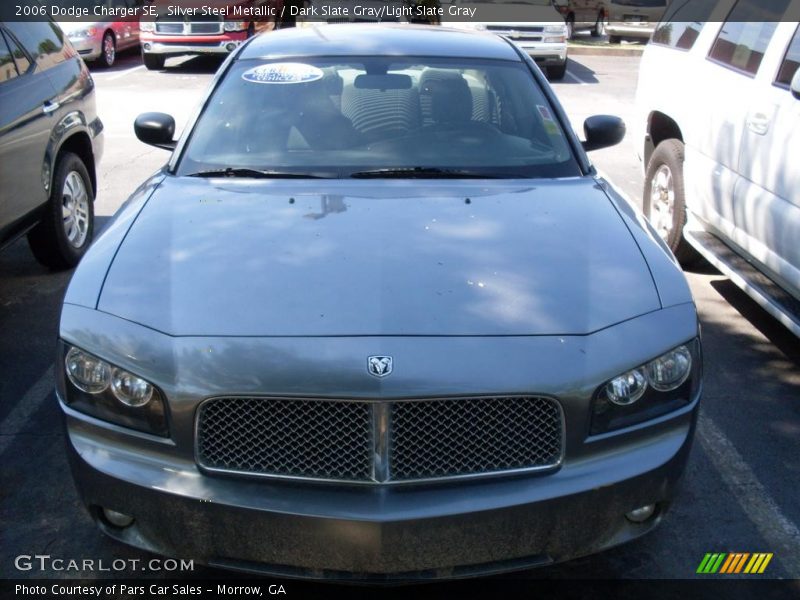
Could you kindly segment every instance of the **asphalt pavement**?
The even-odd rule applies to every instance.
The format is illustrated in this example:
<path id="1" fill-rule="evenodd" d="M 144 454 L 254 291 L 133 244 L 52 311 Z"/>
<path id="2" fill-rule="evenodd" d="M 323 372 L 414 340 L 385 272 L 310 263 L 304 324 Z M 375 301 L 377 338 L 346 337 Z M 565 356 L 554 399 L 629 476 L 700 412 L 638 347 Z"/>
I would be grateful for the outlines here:
<path id="1" fill-rule="evenodd" d="M 775 555 L 764 577 L 800 579 L 800 499 L 797 492 L 800 475 L 800 342 L 708 264 L 687 274 L 703 324 L 705 363 L 704 397 L 696 440 L 679 497 L 659 529 L 642 539 L 609 551 L 551 567 L 515 574 L 516 578 L 692 578 L 705 552 L 771 552 Z M 19 571 L 14 564 L 18 555 L 48 554 L 55 557 L 112 561 L 116 558 L 147 559 L 148 555 L 105 538 L 95 527 L 79 502 L 66 464 L 61 420 L 53 392 L 53 364 L 60 304 L 70 273 L 54 274 L 37 265 L 22 239 L 0 254 L 0 569 L 0 577 L 101 577 L 144 574 L 131 569 L 121 572 Z M 98 226 L 102 226 L 136 186 L 166 160 L 168 153 L 138 143 L 131 124 L 138 113 L 154 110 L 173 113 L 181 129 L 201 99 L 220 61 L 212 59 L 170 59 L 166 72 L 146 72 L 136 54 L 127 54 L 110 70 L 94 70 L 99 112 L 106 125 L 106 153 L 99 167 Z M 616 114 L 631 122 L 639 57 L 579 55 L 571 58 L 568 75 L 554 86 L 578 133 L 586 116 L 597 113 Z M 642 170 L 635 153 L 635 141 L 629 136 L 621 145 L 591 155 L 599 169 L 637 205 L 641 206 Z M 221 575 L 213 570 L 196 567 L 193 575 Z M 147 572 L 147 576 L 176 575 L 172 573 Z"/>

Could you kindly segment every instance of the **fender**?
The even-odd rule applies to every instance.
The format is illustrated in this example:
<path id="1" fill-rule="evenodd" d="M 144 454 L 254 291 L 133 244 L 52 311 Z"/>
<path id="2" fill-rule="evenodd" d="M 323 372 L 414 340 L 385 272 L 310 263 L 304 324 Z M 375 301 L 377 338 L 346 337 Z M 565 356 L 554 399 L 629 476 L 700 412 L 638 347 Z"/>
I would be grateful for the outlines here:
<path id="1" fill-rule="evenodd" d="M 77 135 L 86 134 L 86 142 L 94 158 L 93 164 L 87 164 L 87 169 L 90 173 L 95 194 L 97 190 L 95 170 L 94 164 L 98 163 L 102 148 L 102 137 L 103 125 L 98 117 L 89 123 L 84 112 L 77 110 L 72 110 L 61 117 L 59 121 L 52 129 L 45 152 L 42 168 L 42 182 L 49 197 L 53 181 L 56 158 L 67 141 Z"/>

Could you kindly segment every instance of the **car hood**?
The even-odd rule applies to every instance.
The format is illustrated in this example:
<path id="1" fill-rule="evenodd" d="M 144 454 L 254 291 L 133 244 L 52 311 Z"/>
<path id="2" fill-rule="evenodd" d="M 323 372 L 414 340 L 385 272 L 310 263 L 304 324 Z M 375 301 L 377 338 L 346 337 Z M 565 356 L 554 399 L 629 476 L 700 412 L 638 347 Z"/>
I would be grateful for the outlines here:
<path id="1" fill-rule="evenodd" d="M 406 180 L 287 180 L 281 181 L 179 178 L 168 176 L 153 194 L 124 238 L 108 271 L 97 309 L 172 335 L 267 336 L 511 335 L 586 334 L 660 308 L 659 298 L 647 264 L 617 210 L 593 179 L 486 181 Z"/>

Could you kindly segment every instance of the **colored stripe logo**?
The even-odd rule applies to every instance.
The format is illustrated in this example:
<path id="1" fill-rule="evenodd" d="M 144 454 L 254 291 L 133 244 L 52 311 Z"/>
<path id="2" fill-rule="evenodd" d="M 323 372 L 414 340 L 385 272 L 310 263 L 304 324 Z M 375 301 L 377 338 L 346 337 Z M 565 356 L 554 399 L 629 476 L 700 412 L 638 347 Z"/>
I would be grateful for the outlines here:
<path id="1" fill-rule="evenodd" d="M 696 571 L 699 574 L 762 574 L 766 569 L 773 556 L 773 553 L 706 553 Z"/>

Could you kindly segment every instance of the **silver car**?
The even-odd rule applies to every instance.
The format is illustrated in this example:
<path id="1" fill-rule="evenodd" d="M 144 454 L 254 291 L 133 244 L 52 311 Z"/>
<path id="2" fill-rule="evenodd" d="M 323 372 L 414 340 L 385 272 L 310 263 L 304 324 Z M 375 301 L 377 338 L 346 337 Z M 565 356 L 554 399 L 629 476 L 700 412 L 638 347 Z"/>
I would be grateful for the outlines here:
<path id="1" fill-rule="evenodd" d="M 139 46 L 139 21 L 135 16 L 123 20 L 77 21 L 59 21 L 59 25 L 82 58 L 88 62 L 94 62 L 104 67 L 112 67 L 115 63 L 118 52 Z M 94 0 L 70 0 L 56 3 L 68 7 L 84 7 L 94 14 L 95 8 L 107 11 L 131 11 L 143 4 L 142 0 L 102 0 L 98 2 Z M 125 14 L 112 12 L 109 14 Z"/>
<path id="2" fill-rule="evenodd" d="M 623 38 L 628 39 L 648 40 L 667 9 L 667 0 L 609 0 L 607 16 L 608 22 L 604 27 L 610 43 L 619 43 Z"/>
<path id="3" fill-rule="evenodd" d="M 616 117 L 592 117 L 585 123 L 586 141 L 578 141 L 551 89 L 531 58 L 509 40 L 494 35 L 418 26 L 336 25 L 280 31 L 246 41 L 221 67 L 199 112 L 176 142 L 174 119 L 158 112 L 140 116 L 135 127 L 141 141 L 173 151 L 168 163 L 136 190 L 78 266 L 66 295 L 61 318 L 58 396 L 66 421 L 70 462 L 78 490 L 102 531 L 138 548 L 232 569 L 318 577 L 408 578 L 462 576 L 551 563 L 624 543 L 653 529 L 666 514 L 690 451 L 701 388 L 701 355 L 695 307 L 683 274 L 656 232 L 592 168 L 585 151 L 619 143 L 625 128 Z"/>

